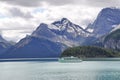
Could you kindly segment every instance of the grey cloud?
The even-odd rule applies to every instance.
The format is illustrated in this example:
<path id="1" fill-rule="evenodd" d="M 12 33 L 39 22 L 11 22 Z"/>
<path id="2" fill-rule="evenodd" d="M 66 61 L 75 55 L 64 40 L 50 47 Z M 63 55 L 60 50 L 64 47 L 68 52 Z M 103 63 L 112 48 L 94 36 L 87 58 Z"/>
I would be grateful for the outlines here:
<path id="1" fill-rule="evenodd" d="M 7 27 L 5 28 L 0 28 L 1 31 L 0 32 L 6 30 L 12 30 L 10 31 L 15 30 L 17 31 L 18 30 L 23 30 L 23 28 L 17 27 L 12 27 L 14 28 L 9 27 L 11 28 Z M 24 28 L 24 30 L 32 30 L 29 28 Z M 33 29 L 33 28 L 32 27 L 32 29 Z"/>
<path id="2" fill-rule="evenodd" d="M 1 0 L 1 1 L 11 4 L 23 6 L 28 6 L 28 7 L 32 6 L 30 7 L 38 6 L 42 6 L 42 3 L 45 2 L 52 5 L 67 5 L 72 4 L 83 5 L 92 6 L 101 7 L 116 6 L 120 6 L 120 0 L 63 0 L 65 1 L 61 0 Z"/>
<path id="3" fill-rule="evenodd" d="M 40 3 L 40 0 L 0 0 L 3 2 L 10 4 L 23 6 L 29 6 L 30 7 L 35 6 L 39 6 L 40 5 L 39 1 Z"/>
<path id="4" fill-rule="evenodd" d="M 16 22 L 3 22 L 0 27 L 1 32 L 2 31 L 9 30 L 33 30 L 35 28 L 33 27 L 37 27 L 32 24 L 28 22 L 25 22 L 27 23 L 23 25 L 23 23 L 19 22 L 20 23 Z"/>
<path id="5" fill-rule="evenodd" d="M 96 7 L 94 6 L 98 7 L 102 7 L 115 6 L 120 6 L 120 0 L 63 0 L 65 1 L 61 0 L 51 0 L 53 1 L 49 0 L 41 0 L 43 1 L 44 1 L 52 5 L 67 5 L 71 4 L 74 5 L 72 4 L 77 5 L 82 5 L 89 6 L 93 6 Z M 39 1 L 40 1 L 40 0 L 39 0 Z"/>
<path id="6" fill-rule="evenodd" d="M 23 30 L 19 33 L 30 34 L 34 31 L 32 30 Z"/>
<path id="7" fill-rule="evenodd" d="M 11 13 L 11 16 L 16 17 L 20 17 L 28 19 L 28 18 L 32 18 L 33 17 L 30 12 L 24 13 L 18 8 L 12 8 L 8 11 Z"/>
<path id="8" fill-rule="evenodd" d="M 23 6 L 30 7 L 42 6 L 42 3 L 45 2 L 52 5 L 61 5 L 72 4 L 78 2 L 79 0 L 75 0 L 77 1 L 73 0 L 63 0 L 65 1 L 61 0 L 0 0 L 3 2 L 10 4 Z M 83 0 L 80 0 L 81 1 L 83 2 Z"/>
<path id="9" fill-rule="evenodd" d="M 90 23 L 92 21 L 90 19 L 86 19 L 80 22 L 85 25 Z"/>
<path id="10" fill-rule="evenodd" d="M 85 2 L 85 4 L 90 6 L 93 5 L 91 6 L 102 7 L 115 7 L 113 6 L 118 7 L 120 7 L 120 0 L 85 0 L 84 4 Z"/>

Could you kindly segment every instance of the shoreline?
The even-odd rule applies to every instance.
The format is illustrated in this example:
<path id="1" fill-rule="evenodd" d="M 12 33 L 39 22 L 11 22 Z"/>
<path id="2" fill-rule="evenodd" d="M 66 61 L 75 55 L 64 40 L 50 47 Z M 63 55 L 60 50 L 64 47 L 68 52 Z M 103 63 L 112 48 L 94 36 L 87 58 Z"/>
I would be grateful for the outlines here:
<path id="1" fill-rule="evenodd" d="M 0 62 L 14 62 L 27 61 L 41 61 L 45 62 L 54 61 L 58 61 L 59 58 L 11 58 L 7 59 L 0 59 Z M 82 59 L 82 61 L 120 61 L 120 58 L 84 58 L 86 59 Z"/>
<path id="2" fill-rule="evenodd" d="M 120 58 L 84 58 L 86 59 L 81 59 L 84 61 L 120 61 Z"/>
<path id="3" fill-rule="evenodd" d="M 27 61 L 58 61 L 58 58 L 10 58 L 8 59 L 0 59 L 0 62 L 14 62 Z"/>

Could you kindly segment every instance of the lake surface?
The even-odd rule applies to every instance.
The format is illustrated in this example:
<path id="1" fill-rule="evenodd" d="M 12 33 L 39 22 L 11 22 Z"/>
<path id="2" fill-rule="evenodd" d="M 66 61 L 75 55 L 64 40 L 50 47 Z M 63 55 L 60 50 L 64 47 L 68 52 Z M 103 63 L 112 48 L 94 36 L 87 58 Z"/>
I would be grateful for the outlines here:
<path id="1" fill-rule="evenodd" d="M 56 61 L 43 62 L 39 61 L 21 61 L 19 62 L 0 62 L 0 80 L 120 80 L 120 61 L 84 61 L 80 63 L 60 63 Z"/>

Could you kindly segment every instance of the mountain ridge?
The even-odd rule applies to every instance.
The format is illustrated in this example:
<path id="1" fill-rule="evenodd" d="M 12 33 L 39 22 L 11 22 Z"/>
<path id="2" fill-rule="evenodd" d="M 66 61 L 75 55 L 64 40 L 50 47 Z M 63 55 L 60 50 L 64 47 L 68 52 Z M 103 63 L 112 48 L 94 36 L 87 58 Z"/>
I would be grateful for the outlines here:
<path id="1" fill-rule="evenodd" d="M 111 8 L 105 8 L 103 9 L 102 9 L 95 21 L 85 29 L 84 29 L 80 26 L 71 22 L 71 21 L 66 18 L 61 18 L 63 19 L 54 22 L 50 24 L 42 23 L 37 27 L 35 31 L 33 31 L 31 35 L 27 36 L 26 37 L 22 39 L 16 44 L 11 48 L 4 53 L 3 57 L 10 58 L 17 57 L 15 58 L 20 57 L 25 58 L 25 57 L 29 58 L 36 57 L 59 57 L 60 55 L 66 48 L 71 47 L 89 45 L 93 46 L 101 37 L 106 35 L 111 32 L 116 26 L 120 24 L 120 17 L 116 17 L 119 16 L 120 10 Z M 93 32 L 89 32 L 88 29 L 93 29 Z M 117 16 L 115 15 L 118 14 Z M 114 25 L 115 27 L 113 27 Z M 44 52 L 44 56 L 43 54 Z"/>
<path id="2" fill-rule="evenodd" d="M 7 50 L 8 48 L 12 46 L 8 41 L 6 41 L 0 34 L 0 54 L 1 54 Z"/>
<path id="3" fill-rule="evenodd" d="M 91 29 L 93 29 L 93 35 L 97 37 L 103 36 L 104 35 L 108 33 L 113 29 L 114 29 L 115 25 L 119 25 L 120 23 L 120 9 L 118 8 L 111 8 L 107 7 L 109 8 L 103 8 L 98 15 L 96 19 L 93 23 L 94 24 L 92 24 L 86 28 Z"/>

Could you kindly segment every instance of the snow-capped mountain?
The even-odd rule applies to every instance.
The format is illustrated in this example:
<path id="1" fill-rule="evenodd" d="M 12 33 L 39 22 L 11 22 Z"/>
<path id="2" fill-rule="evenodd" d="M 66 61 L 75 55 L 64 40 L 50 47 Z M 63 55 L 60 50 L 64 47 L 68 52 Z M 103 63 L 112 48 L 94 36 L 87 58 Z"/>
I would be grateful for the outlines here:
<path id="1" fill-rule="evenodd" d="M 97 37 L 100 37 L 108 33 L 118 25 L 120 24 L 120 9 L 116 8 L 105 8 L 101 10 L 93 24 L 92 24 L 87 27 L 87 31 L 88 30 L 92 29 L 93 31 L 93 35 Z"/>
<path id="2" fill-rule="evenodd" d="M 51 24 L 54 25 L 59 29 L 55 30 L 57 29 L 53 29 L 54 32 L 59 35 L 67 35 L 65 36 L 69 39 L 73 39 L 78 37 L 79 36 L 86 37 L 90 34 L 81 27 L 80 26 L 73 23 L 67 19 L 65 18 L 64 17 L 61 21 L 57 21 Z"/>
<path id="3" fill-rule="evenodd" d="M 59 57 L 63 50 L 64 50 L 69 47 L 76 46 L 80 45 L 81 42 L 85 40 L 85 39 L 89 34 L 89 33 L 79 26 L 73 23 L 67 19 L 65 18 L 61 19 L 60 21 L 56 21 L 50 24 L 41 23 L 33 33 L 29 36 L 27 36 L 19 41 L 16 45 L 12 47 L 3 55 L 2 56 L 1 58 L 29 58 L 46 57 Z"/>
<path id="4" fill-rule="evenodd" d="M 86 31 L 81 27 L 80 26 L 73 23 L 66 18 L 64 18 L 59 21 L 57 21 L 51 24 L 54 25 L 59 29 L 53 29 L 54 32 L 59 35 L 66 35 L 67 38 L 72 39 L 78 37 L 76 36 L 80 36 L 87 37 L 89 33 Z"/>
<path id="5" fill-rule="evenodd" d="M 80 26 L 73 23 L 66 18 L 62 18 L 61 20 L 53 22 L 54 23 L 47 25 L 49 24 L 41 23 L 40 25 L 32 34 L 32 36 L 36 37 L 45 38 L 54 42 L 59 42 L 64 44 L 68 46 L 79 45 L 83 42 L 81 41 L 80 43 L 80 40 L 83 40 L 86 36 L 87 38 L 89 34 L 90 33 L 86 31 L 81 27 Z"/>
<path id="6" fill-rule="evenodd" d="M 69 47 L 84 45 L 93 45 L 97 40 L 99 45 L 99 40 L 102 36 L 106 35 L 112 31 L 112 30 L 117 29 L 116 26 L 118 26 L 120 23 L 120 9 L 112 8 L 105 8 L 100 11 L 100 12 L 93 24 L 89 24 L 89 26 L 85 29 L 84 29 L 78 25 L 77 25 L 73 23 L 69 20 L 67 18 L 63 18 L 60 20 L 54 22 L 50 24 L 41 23 L 37 28 L 31 35 L 27 36 L 19 41 L 17 44 L 12 47 L 3 55 L 1 56 L 4 58 L 28 58 L 45 57 L 59 57 L 63 50 L 64 50 Z"/>

